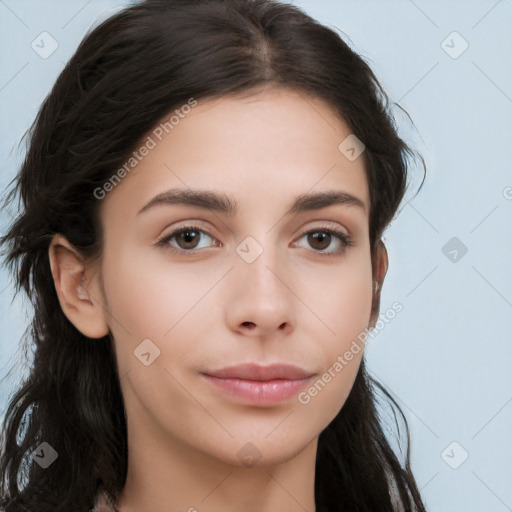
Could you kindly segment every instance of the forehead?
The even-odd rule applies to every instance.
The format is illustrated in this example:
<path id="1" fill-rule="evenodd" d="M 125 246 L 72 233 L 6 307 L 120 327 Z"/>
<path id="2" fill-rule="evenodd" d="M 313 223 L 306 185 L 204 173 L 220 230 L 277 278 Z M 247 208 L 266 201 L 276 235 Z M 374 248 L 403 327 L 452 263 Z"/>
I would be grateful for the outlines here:
<path id="1" fill-rule="evenodd" d="M 312 191 L 342 190 L 361 199 L 369 212 L 369 198 L 363 157 L 350 161 L 339 149 L 340 143 L 351 135 L 349 127 L 326 102 L 303 93 L 286 89 L 268 89 L 256 93 L 210 99 L 199 100 L 196 105 L 181 112 L 179 107 L 164 117 L 141 141 L 140 146 L 151 146 L 107 197 L 104 203 L 116 203 L 120 197 L 129 209 L 140 209 L 155 195 L 178 187 L 222 190 L 245 204 L 252 201 L 261 207 L 261 199 L 288 204 L 290 198 Z"/>

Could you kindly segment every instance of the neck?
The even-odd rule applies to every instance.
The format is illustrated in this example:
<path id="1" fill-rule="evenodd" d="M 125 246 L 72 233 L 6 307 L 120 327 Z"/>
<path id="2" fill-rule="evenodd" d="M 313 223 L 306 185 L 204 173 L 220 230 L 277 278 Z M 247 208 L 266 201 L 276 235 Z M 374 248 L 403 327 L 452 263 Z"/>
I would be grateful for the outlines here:
<path id="1" fill-rule="evenodd" d="M 116 506 L 119 512 L 139 512 L 146 509 L 155 512 L 227 512 L 315 512 L 314 490 L 317 443 L 318 438 L 314 438 L 301 452 L 278 462 L 271 457 L 279 448 L 262 450 L 256 463 L 250 467 L 242 461 L 236 458 L 222 457 L 223 453 L 215 456 L 195 446 L 190 446 L 182 441 L 139 421 L 128 425 L 128 468 L 126 482 Z M 245 443 L 231 438 L 232 453 L 237 453 Z M 247 445 L 245 450 L 249 453 L 252 445 Z M 128 417 L 137 417 L 132 410 Z"/>

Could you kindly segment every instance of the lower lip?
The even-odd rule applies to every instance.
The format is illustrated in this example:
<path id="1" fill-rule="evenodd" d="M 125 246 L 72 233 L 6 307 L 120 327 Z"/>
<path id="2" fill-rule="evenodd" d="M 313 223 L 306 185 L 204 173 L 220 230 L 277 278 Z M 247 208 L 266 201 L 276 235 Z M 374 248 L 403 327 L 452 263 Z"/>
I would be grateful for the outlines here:
<path id="1" fill-rule="evenodd" d="M 260 381 L 254 381 L 231 378 L 217 378 L 203 373 L 206 380 L 221 389 L 227 392 L 231 395 L 245 402 L 261 405 L 270 405 L 275 404 L 290 398 L 298 393 L 307 383 L 311 377 L 299 380 L 282 380 Z"/>

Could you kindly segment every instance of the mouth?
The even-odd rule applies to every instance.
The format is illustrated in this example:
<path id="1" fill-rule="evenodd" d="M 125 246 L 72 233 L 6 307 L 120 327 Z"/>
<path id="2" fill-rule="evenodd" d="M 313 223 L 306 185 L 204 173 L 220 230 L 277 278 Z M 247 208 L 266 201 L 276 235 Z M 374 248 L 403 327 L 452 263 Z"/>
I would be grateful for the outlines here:
<path id="1" fill-rule="evenodd" d="M 225 368 L 214 371 L 201 373 L 205 380 L 219 390 L 238 401 L 259 405 L 273 405 L 288 399 L 300 392 L 315 374 L 298 367 L 285 364 L 276 364 L 268 366 L 263 366 L 255 364 L 245 364 Z"/>

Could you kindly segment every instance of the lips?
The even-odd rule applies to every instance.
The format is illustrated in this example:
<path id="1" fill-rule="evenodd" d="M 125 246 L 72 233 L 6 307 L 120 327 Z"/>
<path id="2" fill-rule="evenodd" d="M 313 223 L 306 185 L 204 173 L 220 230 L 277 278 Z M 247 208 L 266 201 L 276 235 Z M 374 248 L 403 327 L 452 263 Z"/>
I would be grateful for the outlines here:
<path id="1" fill-rule="evenodd" d="M 207 375 L 219 378 L 228 379 L 235 379 L 255 381 L 288 380 L 300 380 L 308 378 L 314 375 L 314 374 L 296 366 L 285 364 L 275 364 L 268 366 L 264 366 L 248 363 L 224 368 L 219 370 L 204 372 Z"/>
<path id="2" fill-rule="evenodd" d="M 310 378 L 315 375 L 299 367 L 285 364 L 275 364 L 268 366 L 263 366 L 255 364 L 243 364 L 201 374 L 205 381 L 223 394 L 223 396 L 240 403 L 262 406 L 269 406 L 277 404 L 292 398 L 306 386 Z"/>

